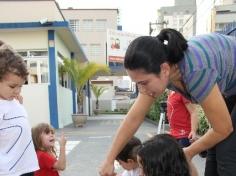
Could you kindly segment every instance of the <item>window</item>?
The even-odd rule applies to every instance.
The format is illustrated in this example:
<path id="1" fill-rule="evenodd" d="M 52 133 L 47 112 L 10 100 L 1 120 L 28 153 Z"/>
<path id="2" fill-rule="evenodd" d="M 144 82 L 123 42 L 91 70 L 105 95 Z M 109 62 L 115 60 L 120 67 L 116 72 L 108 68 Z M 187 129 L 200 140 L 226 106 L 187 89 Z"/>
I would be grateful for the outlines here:
<path id="1" fill-rule="evenodd" d="M 29 73 L 26 83 L 28 84 L 47 83 L 49 82 L 48 77 L 48 55 L 48 51 L 44 50 L 29 50 L 25 51 L 18 51 L 19 54 L 23 57 L 28 69 Z"/>
<path id="2" fill-rule="evenodd" d="M 27 57 L 28 55 L 27 51 L 18 51 L 18 55 L 19 54 L 23 57 Z"/>
<path id="3" fill-rule="evenodd" d="M 102 54 L 102 49 L 100 44 L 90 44 L 90 55 L 91 59 L 95 59 L 101 56 Z"/>
<path id="4" fill-rule="evenodd" d="M 67 88 L 71 88 L 71 81 L 68 74 L 63 68 L 63 64 L 64 64 L 63 62 L 64 58 L 62 54 L 58 52 L 57 51 L 58 68 L 59 84 L 63 87 Z"/>
<path id="5" fill-rule="evenodd" d="M 83 19 L 81 26 L 81 30 L 84 31 L 93 31 L 93 20 L 91 19 Z"/>
<path id="6" fill-rule="evenodd" d="M 40 68 L 41 82 L 42 83 L 48 83 L 49 79 L 48 81 L 48 72 L 49 68 L 48 70 L 48 64 L 47 60 L 41 60 L 40 62 L 39 60 Z"/>
<path id="7" fill-rule="evenodd" d="M 105 31 L 106 30 L 107 20 L 105 19 L 96 19 L 95 27 L 97 31 Z"/>
<path id="8" fill-rule="evenodd" d="M 79 30 L 79 20 L 74 19 L 70 19 L 72 20 L 69 20 L 69 24 L 73 32 L 78 32 Z"/>

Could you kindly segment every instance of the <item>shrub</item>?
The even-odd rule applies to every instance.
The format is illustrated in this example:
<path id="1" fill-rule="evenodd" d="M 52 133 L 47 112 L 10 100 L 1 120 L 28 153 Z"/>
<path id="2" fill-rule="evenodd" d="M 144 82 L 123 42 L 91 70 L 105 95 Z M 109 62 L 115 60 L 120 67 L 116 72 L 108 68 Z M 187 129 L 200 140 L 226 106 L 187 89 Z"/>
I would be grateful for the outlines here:
<path id="1" fill-rule="evenodd" d="M 147 118 L 149 118 L 150 119 L 158 122 L 160 117 L 160 102 L 168 100 L 167 99 L 167 91 L 166 91 L 158 98 L 157 98 L 151 107 L 148 114 L 147 113 Z"/>
<path id="2" fill-rule="evenodd" d="M 204 135 L 208 130 L 210 127 L 209 123 L 204 113 L 204 112 L 200 106 L 199 108 L 198 116 L 199 118 L 199 123 L 198 127 L 197 132 L 200 136 Z"/>

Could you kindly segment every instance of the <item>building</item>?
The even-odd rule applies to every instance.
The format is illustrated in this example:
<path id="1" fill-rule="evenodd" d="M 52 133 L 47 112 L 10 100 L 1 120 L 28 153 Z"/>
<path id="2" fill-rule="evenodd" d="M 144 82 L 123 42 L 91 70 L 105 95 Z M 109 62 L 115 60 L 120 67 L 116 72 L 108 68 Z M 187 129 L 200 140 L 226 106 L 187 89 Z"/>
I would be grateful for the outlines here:
<path id="1" fill-rule="evenodd" d="M 234 0 L 197 0 L 197 11 L 196 15 L 197 15 L 196 21 L 197 23 L 196 34 L 203 34 L 211 32 L 220 31 L 223 29 L 224 25 L 225 25 L 234 21 L 235 21 L 235 5 L 236 1 Z"/>
<path id="2" fill-rule="evenodd" d="M 67 9 L 62 9 L 62 13 L 70 24 L 72 30 L 78 38 L 85 53 L 89 61 L 107 65 L 110 67 L 113 76 L 101 76 L 95 80 L 90 81 L 94 84 L 101 86 L 107 87 L 108 89 L 100 98 L 100 109 L 105 111 L 107 110 L 109 111 L 113 109 L 115 100 L 114 101 L 115 95 L 114 87 L 117 81 L 122 79 L 125 74 L 123 66 L 123 59 L 125 51 L 123 51 L 123 48 L 112 48 L 117 51 L 122 49 L 121 56 L 118 60 L 113 57 L 113 61 L 109 56 L 109 51 L 111 51 L 111 43 L 107 42 L 111 40 L 110 35 L 112 30 L 112 33 L 118 33 L 123 35 L 118 37 L 116 36 L 113 41 L 117 46 L 124 47 L 123 41 L 126 42 L 123 36 L 127 36 L 126 32 L 121 31 L 122 27 L 119 24 L 119 9 L 77 9 L 69 8 Z M 86 103 L 88 108 L 87 112 L 90 112 L 90 115 L 95 108 L 95 98 L 92 92 L 91 94 L 91 99 L 87 99 Z"/>
<path id="3" fill-rule="evenodd" d="M 213 13 L 212 14 L 214 15 L 212 21 L 212 27 L 211 31 L 213 32 L 215 31 L 217 32 L 222 31 L 222 30 L 226 25 L 235 21 L 236 19 L 236 3 L 234 4 L 227 4 L 215 6 L 213 9 Z"/>
<path id="4" fill-rule="evenodd" d="M 118 26 L 119 14 L 119 10 L 117 9 L 76 9 L 71 8 L 67 9 L 63 9 L 61 10 L 67 21 L 69 21 L 71 28 L 72 29 L 79 40 L 84 51 L 89 61 L 93 61 L 94 62 L 103 64 L 107 64 L 106 53 L 106 43 L 107 29 L 116 29 L 121 28 Z"/>
<path id="5" fill-rule="evenodd" d="M 87 60 L 87 59 L 77 39 L 71 30 L 68 23 L 61 12 L 57 3 L 53 0 L 34 0 L 30 1 L 12 0 L 0 0 L 0 7 L 1 14 L 0 19 L 0 39 L 11 45 L 15 49 L 23 56 L 28 67 L 29 73 L 28 80 L 22 89 L 22 93 L 24 100 L 24 104 L 28 112 L 31 125 L 34 125 L 40 122 L 44 122 L 49 123 L 56 128 L 62 127 L 72 122 L 71 118 L 71 114 L 76 112 L 75 89 L 68 77 L 62 81 L 59 72 L 59 68 L 63 58 L 80 58 L 82 62 Z"/>
<path id="6" fill-rule="evenodd" d="M 196 21 L 195 17 L 196 17 L 195 13 L 196 9 L 196 4 L 195 0 L 175 0 L 175 2 L 174 6 L 164 7 L 160 8 L 158 11 L 157 29 L 157 33 L 159 33 L 159 31 L 165 27 L 175 29 L 182 33 L 186 38 L 188 38 L 196 34 Z"/>

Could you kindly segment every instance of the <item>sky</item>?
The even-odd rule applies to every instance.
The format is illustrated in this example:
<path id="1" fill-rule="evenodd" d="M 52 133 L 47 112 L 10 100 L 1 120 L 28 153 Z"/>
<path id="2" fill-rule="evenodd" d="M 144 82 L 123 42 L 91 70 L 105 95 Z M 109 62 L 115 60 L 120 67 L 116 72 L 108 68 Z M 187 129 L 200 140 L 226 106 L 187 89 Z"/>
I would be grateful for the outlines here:
<path id="1" fill-rule="evenodd" d="M 155 22 L 157 17 L 157 9 L 158 9 L 163 6 L 168 6 L 173 5 L 173 0 L 56 0 L 61 8 L 66 8 L 70 7 L 83 9 L 84 8 L 113 8 L 117 9 L 117 7 L 120 11 L 120 25 L 122 25 L 122 27 L 123 31 L 137 34 L 148 35 L 149 33 L 149 22 Z"/>

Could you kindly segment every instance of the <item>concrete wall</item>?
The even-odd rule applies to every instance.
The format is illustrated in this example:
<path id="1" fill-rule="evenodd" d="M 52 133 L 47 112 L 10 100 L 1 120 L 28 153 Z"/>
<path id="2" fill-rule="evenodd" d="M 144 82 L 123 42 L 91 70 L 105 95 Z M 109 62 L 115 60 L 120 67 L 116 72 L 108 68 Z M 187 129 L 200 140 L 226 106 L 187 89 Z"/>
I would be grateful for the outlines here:
<path id="1" fill-rule="evenodd" d="M 1 23 L 9 23 L 24 22 L 28 22 L 39 21 L 46 18 L 50 21 L 63 21 L 62 15 L 60 14 L 55 2 L 53 1 L 1 1 L 0 10 L 1 14 L 0 19 Z M 34 14 L 32 15 L 28 16 L 30 15 L 28 14 Z M 11 13 L 11 15 L 8 14 Z"/>
<path id="2" fill-rule="evenodd" d="M 73 111 L 72 98 L 72 91 L 69 89 L 59 86 L 58 91 L 58 106 L 59 124 L 59 128 L 61 128 L 73 122 L 72 121 L 71 115 Z"/>
<path id="3" fill-rule="evenodd" d="M 0 40 L 4 41 L 10 45 L 15 49 L 17 50 L 34 49 L 43 49 L 48 50 L 48 35 L 47 31 L 31 31 L 27 30 L 23 31 L 13 31 L 9 30 L 7 31 L 1 31 L 0 34 Z"/>
<path id="4" fill-rule="evenodd" d="M 48 123 L 50 123 L 49 108 L 48 88 L 48 84 L 35 84 L 33 85 L 25 85 L 23 86 L 21 95 L 23 96 L 23 103 L 28 113 L 29 121 L 32 126 L 37 125 L 35 124 L 43 122 Z"/>
<path id="5" fill-rule="evenodd" d="M 114 96 L 114 87 L 110 84 L 99 84 L 96 86 L 102 86 L 108 89 L 99 97 L 99 109 L 104 110 L 111 110 L 111 102 Z M 95 103 L 96 99 L 91 89 L 91 93 L 92 105 L 91 110 L 97 109 L 96 108 L 96 107 Z"/>
<path id="6" fill-rule="evenodd" d="M 70 58 L 70 53 L 68 49 L 58 35 L 55 35 L 55 41 L 56 55 L 57 57 L 57 51 L 61 53 L 59 54 L 62 54 L 64 57 L 69 58 Z"/>

